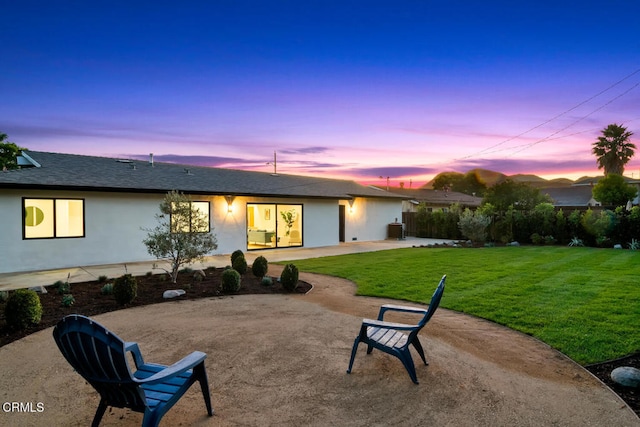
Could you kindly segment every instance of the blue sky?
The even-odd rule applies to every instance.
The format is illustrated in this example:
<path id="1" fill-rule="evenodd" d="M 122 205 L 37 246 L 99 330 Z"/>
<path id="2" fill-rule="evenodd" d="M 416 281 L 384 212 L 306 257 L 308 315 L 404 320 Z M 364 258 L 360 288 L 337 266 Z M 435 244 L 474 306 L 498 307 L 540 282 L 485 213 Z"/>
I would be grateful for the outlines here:
<path id="1" fill-rule="evenodd" d="M 278 171 L 381 183 L 380 176 L 389 177 L 391 184 L 420 185 L 441 171 L 460 171 L 481 167 L 508 173 L 533 173 L 549 178 L 563 176 L 571 178 L 599 174 L 590 146 L 609 123 L 625 124 L 640 139 L 640 3 L 634 1 L 554 2 L 398 1 L 192 1 L 183 3 L 160 1 L 25 1 L 3 1 L 0 46 L 3 69 L 0 79 L 0 132 L 8 133 L 10 141 L 34 150 L 110 156 L 146 158 L 153 151 L 156 160 L 268 171 L 275 150 L 278 154 Z M 627 175 L 640 177 L 640 154 L 627 165 Z"/>

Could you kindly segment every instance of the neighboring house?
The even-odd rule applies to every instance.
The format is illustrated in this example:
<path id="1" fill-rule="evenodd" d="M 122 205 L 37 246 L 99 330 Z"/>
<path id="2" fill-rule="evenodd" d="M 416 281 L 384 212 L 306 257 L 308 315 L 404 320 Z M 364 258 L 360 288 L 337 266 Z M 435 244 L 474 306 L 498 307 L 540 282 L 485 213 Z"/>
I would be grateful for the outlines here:
<path id="1" fill-rule="evenodd" d="M 578 209 L 584 210 L 590 207 L 600 206 L 600 203 L 593 199 L 591 185 L 571 185 L 573 186 L 552 187 L 541 189 L 540 192 L 551 197 L 554 207 L 561 208 L 565 211 L 569 210 Z"/>
<path id="2" fill-rule="evenodd" d="M 584 177 L 576 181 L 572 186 L 579 187 L 577 186 L 588 187 L 592 187 L 598 183 L 600 179 L 604 178 L 604 176 L 598 176 L 594 177 Z M 640 180 L 623 176 L 626 183 L 635 187 L 637 191 L 636 197 L 634 199 L 631 204 L 635 206 L 640 205 Z M 600 203 L 596 202 L 599 207 Z"/>
<path id="3" fill-rule="evenodd" d="M 458 192 L 419 188 L 420 189 L 411 189 L 393 188 L 389 191 L 403 196 L 407 198 L 403 203 L 403 212 L 416 212 L 419 204 L 423 203 L 426 207 L 428 211 L 447 210 L 453 204 L 459 204 L 463 209 L 467 207 L 473 209 L 479 207 L 482 201 L 482 197 L 473 196 Z"/>
<path id="4" fill-rule="evenodd" d="M 386 239 L 389 224 L 401 216 L 403 196 L 360 185 L 352 181 L 181 165 L 145 161 L 26 151 L 19 159 L 20 169 L 0 172 L 0 220 L 3 226 L 0 235 L 0 273 L 89 265 L 153 260 L 142 241 L 148 233 L 142 228 L 153 228 L 157 223 L 155 216 L 166 193 L 174 189 L 190 196 L 195 206 L 209 217 L 210 226 L 219 241 L 216 253 L 225 254 L 237 250 L 262 250 L 291 247 L 317 247 L 335 245 L 342 241 L 369 241 Z M 289 225 L 282 215 L 290 218 Z"/>

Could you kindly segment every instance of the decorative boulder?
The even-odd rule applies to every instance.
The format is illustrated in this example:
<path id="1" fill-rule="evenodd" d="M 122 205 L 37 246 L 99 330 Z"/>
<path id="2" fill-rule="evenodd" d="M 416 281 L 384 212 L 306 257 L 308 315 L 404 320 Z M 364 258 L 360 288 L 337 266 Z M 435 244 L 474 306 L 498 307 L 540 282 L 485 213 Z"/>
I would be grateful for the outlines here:
<path id="1" fill-rule="evenodd" d="M 618 384 L 628 387 L 640 387 L 640 369 L 632 367 L 619 367 L 614 369 L 611 373 L 611 379 Z"/>
<path id="2" fill-rule="evenodd" d="M 48 292 L 44 286 L 33 286 L 35 287 L 30 287 L 29 290 L 32 290 L 38 293 L 45 294 L 49 293 Z"/>
<path id="3" fill-rule="evenodd" d="M 163 293 L 163 298 L 167 299 L 172 298 L 178 297 L 185 294 L 186 293 L 184 290 L 180 289 L 176 290 L 168 290 Z"/>
<path id="4" fill-rule="evenodd" d="M 614 247 L 614 249 L 622 249 L 622 245 L 620 244 L 615 244 Z"/>

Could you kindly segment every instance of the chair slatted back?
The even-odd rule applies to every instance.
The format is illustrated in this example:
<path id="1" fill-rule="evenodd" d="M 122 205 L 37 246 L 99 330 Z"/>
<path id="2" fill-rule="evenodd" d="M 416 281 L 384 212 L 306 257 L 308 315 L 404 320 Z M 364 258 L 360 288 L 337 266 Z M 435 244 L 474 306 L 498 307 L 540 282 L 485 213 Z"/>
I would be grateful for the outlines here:
<path id="1" fill-rule="evenodd" d="M 146 406 L 146 400 L 143 391 L 135 382 L 126 359 L 125 344 L 120 338 L 95 321 L 84 316 L 78 315 L 71 315 L 62 319 L 54 329 L 54 338 L 64 357 L 76 371 L 96 389 L 101 396 L 110 406 L 131 408 L 136 411 L 143 411 Z"/>

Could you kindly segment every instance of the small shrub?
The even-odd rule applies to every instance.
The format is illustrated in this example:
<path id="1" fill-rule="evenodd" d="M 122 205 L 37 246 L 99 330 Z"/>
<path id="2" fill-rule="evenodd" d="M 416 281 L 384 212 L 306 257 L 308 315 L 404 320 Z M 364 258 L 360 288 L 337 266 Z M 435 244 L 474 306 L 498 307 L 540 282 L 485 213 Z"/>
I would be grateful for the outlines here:
<path id="1" fill-rule="evenodd" d="M 101 289 L 101 294 L 104 295 L 112 295 L 113 293 L 113 283 L 106 283 Z"/>
<path id="2" fill-rule="evenodd" d="M 280 280 L 284 288 L 288 291 L 292 291 L 296 289 L 298 285 L 298 281 L 299 273 L 298 268 L 293 264 L 286 264 L 281 275 Z"/>
<path id="3" fill-rule="evenodd" d="M 232 264 L 232 268 L 241 274 L 245 274 L 247 272 L 248 266 L 245 258 L 244 255 L 242 256 L 236 257 Z"/>
<path id="4" fill-rule="evenodd" d="M 7 291 L 0 291 L 0 302 L 6 302 L 9 296 L 9 292 Z"/>
<path id="5" fill-rule="evenodd" d="M 195 270 L 193 274 L 193 282 L 199 283 L 197 282 L 202 282 L 206 276 L 206 273 L 202 270 Z"/>
<path id="6" fill-rule="evenodd" d="M 272 278 L 268 276 L 264 276 L 261 281 L 261 284 L 264 286 L 272 286 L 273 284 L 273 280 Z"/>
<path id="7" fill-rule="evenodd" d="M 62 297 L 62 304 L 64 307 L 68 307 L 72 306 L 75 302 L 75 298 L 71 294 L 67 294 Z"/>
<path id="8" fill-rule="evenodd" d="M 236 258 L 241 257 L 241 256 L 244 257 L 244 253 L 240 250 L 238 249 L 233 252 L 230 257 L 231 261 L 231 264 L 232 266 Z"/>
<path id="9" fill-rule="evenodd" d="M 568 246 L 573 247 L 583 247 L 584 245 L 583 241 L 580 239 L 576 237 L 573 237 L 570 242 Z"/>
<path id="10" fill-rule="evenodd" d="M 107 282 L 108 281 L 108 277 L 105 275 L 100 275 L 97 280 L 98 283 L 102 284 Z"/>
<path id="11" fill-rule="evenodd" d="M 153 272 L 151 271 L 147 271 L 145 274 L 146 277 L 149 278 L 153 275 Z"/>
<path id="12" fill-rule="evenodd" d="M 556 239 L 551 235 L 546 235 L 548 236 L 544 236 L 544 241 L 545 245 L 552 245 L 556 243 Z"/>
<path id="13" fill-rule="evenodd" d="M 64 285 L 65 282 L 59 280 L 55 282 L 50 286 L 54 289 L 56 289 L 60 288 L 60 286 Z"/>
<path id="14" fill-rule="evenodd" d="M 530 237 L 533 244 L 538 245 L 542 244 L 543 240 L 543 238 L 540 234 L 536 233 L 533 233 Z"/>
<path id="15" fill-rule="evenodd" d="M 189 267 L 186 267 L 181 270 L 181 273 L 188 274 L 192 274 L 194 272 L 193 268 Z"/>
<path id="16" fill-rule="evenodd" d="M 268 263 L 267 259 L 263 256 L 258 256 L 254 261 L 252 265 L 252 272 L 255 276 L 259 278 L 263 278 L 266 274 L 268 270 Z"/>
<path id="17" fill-rule="evenodd" d="M 629 249 L 634 251 L 640 249 L 640 241 L 636 240 L 638 239 L 633 238 L 631 242 L 628 245 Z"/>
<path id="18" fill-rule="evenodd" d="M 137 282 L 135 278 L 130 274 L 126 274 L 116 279 L 113 285 L 113 294 L 117 303 L 120 305 L 125 305 L 129 304 L 134 300 L 137 295 Z"/>
<path id="19" fill-rule="evenodd" d="M 23 329 L 31 325 L 40 323 L 42 315 L 42 306 L 39 297 L 35 291 L 24 289 L 20 289 L 13 292 L 8 299 L 5 308 L 5 316 L 7 325 L 13 328 L 19 329 Z"/>
<path id="20" fill-rule="evenodd" d="M 69 294 L 71 290 L 70 284 L 67 282 L 61 282 L 57 287 L 58 293 L 61 295 Z"/>
<path id="21" fill-rule="evenodd" d="M 240 273 L 234 269 L 228 269 L 223 272 L 222 277 L 222 286 L 223 292 L 228 293 L 235 293 L 240 289 L 241 279 Z"/>

